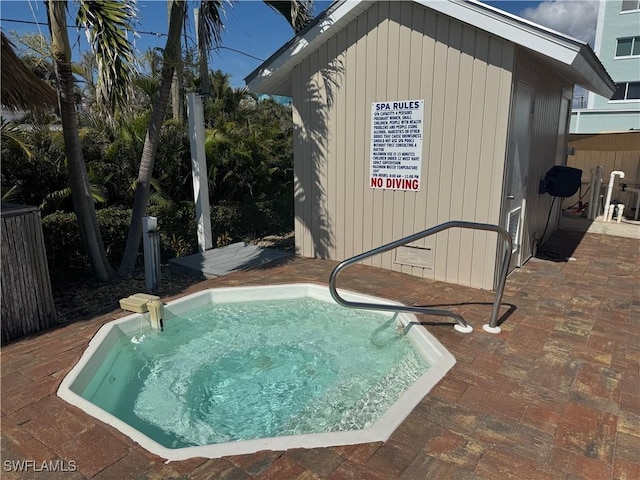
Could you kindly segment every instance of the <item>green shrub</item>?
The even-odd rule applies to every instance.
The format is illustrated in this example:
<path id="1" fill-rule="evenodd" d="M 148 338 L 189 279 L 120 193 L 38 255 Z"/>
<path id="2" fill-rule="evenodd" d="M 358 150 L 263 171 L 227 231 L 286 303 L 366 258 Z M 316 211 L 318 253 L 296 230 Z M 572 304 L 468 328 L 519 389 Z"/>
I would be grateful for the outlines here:
<path id="1" fill-rule="evenodd" d="M 254 202 L 232 202 L 224 201 L 219 203 L 211 208 L 211 218 L 213 235 L 214 239 L 221 236 L 231 237 L 234 242 L 244 238 L 254 239 L 270 234 L 280 234 L 289 232 L 294 229 L 293 197 L 289 198 L 278 198 Z"/>
<path id="2" fill-rule="evenodd" d="M 163 261 L 176 257 L 189 255 L 197 251 L 197 237 L 195 213 L 195 206 L 193 202 L 185 201 L 181 202 L 150 206 L 147 211 L 148 216 L 155 216 L 158 220 L 158 229 L 160 230 L 161 248 L 161 257 Z"/>
<path id="3" fill-rule="evenodd" d="M 228 241 L 232 241 L 243 234 L 243 214 L 240 202 L 233 202 L 223 201 L 216 205 L 212 206 L 210 210 L 211 216 L 212 235 L 214 239 L 224 236 Z"/>
<path id="4" fill-rule="evenodd" d="M 112 207 L 101 209 L 96 212 L 99 225 L 106 252 L 111 265 L 117 266 L 122 258 L 123 253 L 130 224 L 132 212 L 131 209 L 126 209 L 119 207 Z"/>
<path id="5" fill-rule="evenodd" d="M 91 270 L 80 234 L 76 217 L 74 213 L 57 212 L 46 216 L 42 220 L 42 224 L 47 257 L 51 280 L 54 285 L 76 280 L 85 275 Z"/>
<path id="6" fill-rule="evenodd" d="M 57 212 L 46 216 L 42 220 L 45 243 L 50 274 L 53 283 L 62 283 L 77 280 L 90 274 L 90 265 L 82 239 L 80 234 L 76 217 L 74 213 Z M 96 211 L 103 241 L 111 265 L 117 265 L 121 258 L 123 253 L 131 217 L 131 210 L 113 207 Z"/>
<path id="7" fill-rule="evenodd" d="M 214 247 L 218 247 L 247 238 L 258 238 L 268 234 L 276 234 L 287 233 L 293 229 L 293 200 L 288 198 L 277 198 L 253 203 L 229 202 L 222 202 L 211 207 L 211 216 Z M 50 274 L 54 285 L 58 285 L 90 276 L 90 266 L 79 231 L 76 217 L 74 213 L 57 212 L 44 217 L 42 222 Z M 185 201 L 165 205 L 150 206 L 147 213 L 158 218 L 158 225 L 161 235 L 161 258 L 164 263 L 172 258 L 189 255 L 198 251 L 194 202 Z M 117 207 L 110 207 L 96 211 L 106 252 L 112 266 L 117 267 L 122 257 L 131 218 L 131 210 Z M 140 252 L 140 267 L 143 261 L 141 245 Z"/>

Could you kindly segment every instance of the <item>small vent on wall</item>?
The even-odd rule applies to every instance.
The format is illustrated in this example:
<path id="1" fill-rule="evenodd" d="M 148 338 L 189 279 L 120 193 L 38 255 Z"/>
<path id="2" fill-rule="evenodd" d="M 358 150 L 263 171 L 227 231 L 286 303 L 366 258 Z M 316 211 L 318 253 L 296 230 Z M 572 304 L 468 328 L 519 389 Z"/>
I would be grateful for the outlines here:
<path id="1" fill-rule="evenodd" d="M 394 263 L 430 269 L 433 269 L 433 262 L 432 249 L 428 247 L 408 246 L 400 246 L 395 251 L 395 256 Z"/>
<path id="2" fill-rule="evenodd" d="M 511 236 L 512 240 L 512 253 L 518 252 L 519 246 L 519 235 L 522 207 L 518 207 L 510 212 L 508 218 L 508 231 Z"/>

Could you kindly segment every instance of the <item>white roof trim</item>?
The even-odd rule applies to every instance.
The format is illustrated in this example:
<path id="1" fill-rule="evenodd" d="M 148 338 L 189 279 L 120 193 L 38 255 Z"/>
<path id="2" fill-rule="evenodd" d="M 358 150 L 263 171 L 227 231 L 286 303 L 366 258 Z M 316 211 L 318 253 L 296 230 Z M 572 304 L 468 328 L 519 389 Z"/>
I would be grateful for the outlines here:
<path id="1" fill-rule="evenodd" d="M 250 90 L 256 92 L 287 96 L 291 96 L 290 78 L 282 78 L 283 75 L 289 76 L 294 67 L 310 55 L 330 37 L 339 31 L 341 27 L 346 26 L 350 21 L 369 8 L 375 2 L 370 0 L 366 1 L 341 0 L 336 2 L 329 7 L 321 17 L 283 46 L 255 70 L 246 77 L 245 81 Z M 283 80 L 286 85 L 280 85 Z"/>
<path id="2" fill-rule="evenodd" d="M 608 98 L 615 92 L 615 84 L 588 45 L 580 41 L 474 0 L 413 0 L 420 5 L 456 19 L 527 49 L 548 60 L 559 73 L 570 81 Z M 309 27 L 285 45 L 244 79 L 251 91 L 281 95 L 291 95 L 291 72 L 293 68 L 314 52 L 326 40 L 371 6 L 375 2 L 368 0 L 342 0 L 334 3 Z"/>

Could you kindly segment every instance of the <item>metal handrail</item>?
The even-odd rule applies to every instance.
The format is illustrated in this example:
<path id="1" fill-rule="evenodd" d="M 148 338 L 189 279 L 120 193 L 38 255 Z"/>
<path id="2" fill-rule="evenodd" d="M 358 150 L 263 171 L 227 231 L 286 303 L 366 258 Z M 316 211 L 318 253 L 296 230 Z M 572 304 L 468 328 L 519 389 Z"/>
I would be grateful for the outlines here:
<path id="1" fill-rule="evenodd" d="M 343 261 L 334 268 L 330 276 L 329 287 L 332 296 L 337 303 L 349 308 L 419 313 L 453 318 L 457 321 L 456 330 L 463 332 L 470 332 L 471 328 L 460 314 L 446 310 L 433 309 L 428 307 L 381 304 L 348 301 L 341 297 L 336 290 L 336 282 L 338 274 L 346 267 L 370 257 L 374 256 L 451 228 L 459 228 L 497 232 L 505 241 L 505 252 L 500 271 L 500 275 L 489 324 L 484 326 L 485 330 L 496 334 L 501 330 L 497 325 L 497 321 L 512 253 L 512 239 L 510 234 L 503 228 L 496 225 L 462 221 L 450 221 L 389 243 L 352 257 Z"/>

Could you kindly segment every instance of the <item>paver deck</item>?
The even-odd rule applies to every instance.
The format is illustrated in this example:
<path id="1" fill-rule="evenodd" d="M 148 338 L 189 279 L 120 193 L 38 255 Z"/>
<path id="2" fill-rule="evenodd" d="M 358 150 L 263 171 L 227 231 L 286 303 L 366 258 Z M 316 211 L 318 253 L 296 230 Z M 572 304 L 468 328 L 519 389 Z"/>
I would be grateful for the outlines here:
<path id="1" fill-rule="evenodd" d="M 63 377 L 79 359 L 88 342 L 103 323 L 127 314 L 115 307 L 112 313 L 71 324 L 3 347 L 1 353 L 2 478 L 141 479 L 193 478 L 198 479 L 358 479 L 553 480 L 602 479 L 639 480 L 640 472 L 640 243 L 637 239 L 559 231 L 545 247 L 545 259 L 533 259 L 510 276 L 506 284 L 501 333 L 495 336 L 481 331 L 491 312 L 492 292 L 415 278 L 409 275 L 358 265 L 344 271 L 339 286 L 412 304 L 450 305 L 476 328 L 467 336 L 442 323 L 426 323 L 427 327 L 458 359 L 446 377 L 427 395 L 386 442 L 339 447 L 268 452 L 210 460 L 201 458 L 169 463 L 149 453 L 121 433 L 60 400 L 55 393 Z M 291 258 L 268 265 L 195 284 L 182 294 L 210 287 L 272 283 L 307 282 L 326 283 L 334 262 L 313 259 Z M 44 461 L 60 461 L 49 464 L 74 472 L 36 473 Z M 29 472 L 15 472 L 17 465 L 28 466 Z M 11 461 L 33 461 L 29 464 L 15 464 Z"/>

